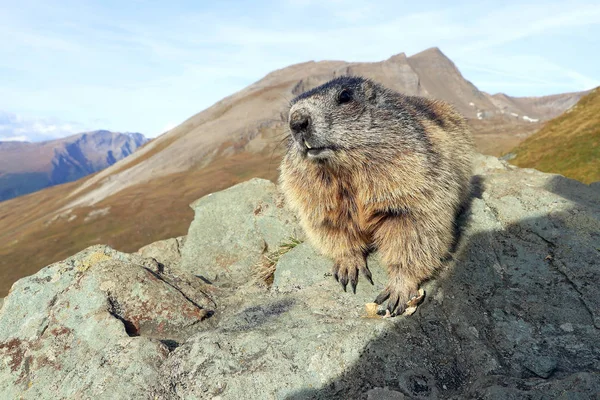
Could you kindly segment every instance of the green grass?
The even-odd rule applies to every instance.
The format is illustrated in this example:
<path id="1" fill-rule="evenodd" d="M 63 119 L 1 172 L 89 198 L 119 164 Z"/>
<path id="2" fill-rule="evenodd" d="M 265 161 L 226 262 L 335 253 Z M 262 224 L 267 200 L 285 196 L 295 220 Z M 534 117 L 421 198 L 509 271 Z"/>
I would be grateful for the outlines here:
<path id="1" fill-rule="evenodd" d="M 556 173 L 588 184 L 600 180 L 600 89 L 597 88 L 589 94 L 581 98 L 575 106 L 560 116 L 546 123 L 542 129 L 528 138 L 511 151 L 517 156 L 510 162 L 520 167 L 534 168 L 544 172 Z"/>

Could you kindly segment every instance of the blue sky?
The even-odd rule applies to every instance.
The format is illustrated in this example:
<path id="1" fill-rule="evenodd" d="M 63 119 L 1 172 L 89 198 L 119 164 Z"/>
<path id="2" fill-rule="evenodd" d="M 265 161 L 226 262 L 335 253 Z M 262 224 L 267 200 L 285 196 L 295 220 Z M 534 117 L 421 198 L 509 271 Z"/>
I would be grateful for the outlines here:
<path id="1" fill-rule="evenodd" d="M 600 85 L 600 1 L 460 1 L 456 2 L 323 0 L 154 2 L 150 1 L 12 1 L 0 0 L 0 139 L 44 140 L 92 129 L 141 132 L 153 138 L 224 97 L 259 79 L 272 70 L 308 60 L 337 59 L 351 61 L 379 61 L 401 52 L 410 55 L 436 45 L 456 63 L 463 75 L 481 89 L 493 93 L 502 92 L 518 96 L 533 96 L 588 89 Z"/>

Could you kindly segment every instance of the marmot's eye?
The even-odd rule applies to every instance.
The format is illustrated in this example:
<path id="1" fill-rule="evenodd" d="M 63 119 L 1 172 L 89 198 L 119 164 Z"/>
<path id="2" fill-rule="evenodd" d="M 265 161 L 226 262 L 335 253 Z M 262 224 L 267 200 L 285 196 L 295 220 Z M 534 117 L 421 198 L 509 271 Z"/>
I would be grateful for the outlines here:
<path id="1" fill-rule="evenodd" d="M 338 102 L 341 104 L 346 103 L 352 100 L 352 94 L 347 90 L 345 89 L 341 91 L 338 96 Z"/>

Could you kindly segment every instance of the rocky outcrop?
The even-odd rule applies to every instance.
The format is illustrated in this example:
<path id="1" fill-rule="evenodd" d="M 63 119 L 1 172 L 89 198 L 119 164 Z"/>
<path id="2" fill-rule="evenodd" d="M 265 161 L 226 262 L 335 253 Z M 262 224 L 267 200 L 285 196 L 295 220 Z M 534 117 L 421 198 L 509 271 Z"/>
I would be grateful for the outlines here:
<path id="1" fill-rule="evenodd" d="M 186 240 L 186 236 L 159 241 L 143 247 L 139 249 L 137 253 L 143 257 L 148 258 L 152 258 L 164 266 L 173 267 L 178 265 L 181 261 L 181 252 Z"/>
<path id="2" fill-rule="evenodd" d="M 252 280 L 253 267 L 262 260 L 263 255 L 275 251 L 286 239 L 301 237 L 302 233 L 294 217 L 285 209 L 282 196 L 278 194 L 274 184 L 266 180 L 254 179 L 220 192 L 211 194 L 195 202 L 191 206 L 195 212 L 195 217 L 190 227 L 186 244 L 182 252 L 182 268 L 196 274 L 217 285 L 231 287 L 241 286 Z"/>
<path id="3" fill-rule="evenodd" d="M 449 399 L 594 398 L 600 390 L 600 292 L 596 283 L 600 278 L 600 200 L 595 189 L 562 177 L 514 167 L 496 159 L 478 158 L 472 203 L 461 218 L 455 257 L 437 277 L 424 285 L 426 297 L 413 316 L 388 319 L 365 317 L 364 305 L 375 297 L 387 278 L 374 253 L 369 260 L 376 287 L 360 280 L 356 295 L 343 292 L 330 275 L 331 261 L 315 252 L 303 239 L 295 220 L 280 203 L 273 183 L 256 179 L 201 199 L 193 205 L 196 215 L 182 249 L 182 238 L 159 242 L 131 256 L 98 245 L 17 282 L 0 310 L 0 391 L 12 398 L 50 398 L 61 397 L 178 399 L 182 398 L 273 399 L 347 398 L 366 399 Z M 265 284 L 265 270 L 274 274 Z"/>
<path id="4" fill-rule="evenodd" d="M 197 324 L 211 315 L 214 304 L 211 299 L 213 289 L 192 276 L 174 272 L 153 259 L 121 253 L 104 246 L 93 246 L 64 261 L 43 269 L 36 275 L 22 279 L 15 283 L 0 312 L 0 392 L 5 399 L 31 398 L 144 398 L 149 388 L 159 380 L 160 368 L 170 353 L 194 331 Z"/>

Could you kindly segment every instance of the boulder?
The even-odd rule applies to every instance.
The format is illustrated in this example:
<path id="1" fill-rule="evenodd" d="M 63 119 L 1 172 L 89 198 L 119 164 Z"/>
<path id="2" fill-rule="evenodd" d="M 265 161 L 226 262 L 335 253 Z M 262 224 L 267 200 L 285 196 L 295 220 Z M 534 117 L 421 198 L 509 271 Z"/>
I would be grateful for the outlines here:
<path id="1" fill-rule="evenodd" d="M 137 253 L 143 257 L 148 258 L 153 258 L 164 266 L 178 266 L 181 262 L 181 252 L 186 239 L 186 236 L 176 238 L 172 238 L 155 242 L 140 248 Z"/>
<path id="2" fill-rule="evenodd" d="M 182 252 L 182 268 L 202 277 L 215 285 L 230 287 L 237 287 L 245 284 L 252 279 L 252 267 L 260 262 L 264 254 L 275 251 L 286 239 L 302 237 L 302 232 L 297 223 L 296 218 L 284 209 L 282 196 L 278 194 L 276 185 L 267 180 L 255 178 L 220 192 L 209 194 L 190 205 L 196 214 L 188 233 L 187 243 Z"/>
<path id="3" fill-rule="evenodd" d="M 16 398 L 92 397 L 96 398 L 201 399 L 449 399 L 594 398 L 600 390 L 600 295 L 597 283 L 600 279 L 600 199 L 595 188 L 560 176 L 512 167 L 495 157 L 477 157 L 472 200 L 459 221 L 454 256 L 436 277 L 423 285 L 427 296 L 413 316 L 392 318 L 368 317 L 364 305 L 374 299 L 385 283 L 386 274 L 374 253 L 367 259 L 375 280 L 373 287 L 362 278 L 355 294 L 343 291 L 330 275 L 331 261 L 303 242 L 296 220 L 283 205 L 273 183 L 255 179 L 204 198 L 192 205 L 196 213 L 178 263 L 176 239 L 139 251 L 141 255 L 128 255 L 97 246 L 16 283 L 0 311 L 0 391 Z M 263 282 L 256 279 L 256 267 L 274 275 Z"/>
<path id="4" fill-rule="evenodd" d="M 159 367 L 171 351 L 184 341 L 196 325 L 211 315 L 213 303 L 203 282 L 192 276 L 164 272 L 162 266 L 153 260 L 118 252 L 105 246 L 93 246 L 63 261 L 45 268 L 33 276 L 22 279 L 15 283 L 0 312 L 0 391 L 6 399 L 30 398 L 146 398 L 147 389 L 159 378 Z"/>
<path id="5" fill-rule="evenodd" d="M 318 253 L 307 243 L 302 243 L 280 257 L 275 271 L 272 291 L 279 294 L 302 291 L 309 289 L 316 289 L 324 294 L 310 299 L 319 303 L 326 299 L 342 297 L 344 303 L 352 302 L 356 311 L 360 312 L 365 303 L 372 302 L 377 294 L 383 290 L 387 282 L 387 273 L 380 263 L 376 254 L 370 255 L 367 261 L 369 267 L 372 272 L 373 286 L 362 280 L 356 288 L 356 294 L 344 293 L 341 289 L 341 285 L 334 280 L 331 272 L 333 265 L 332 260 Z"/>

